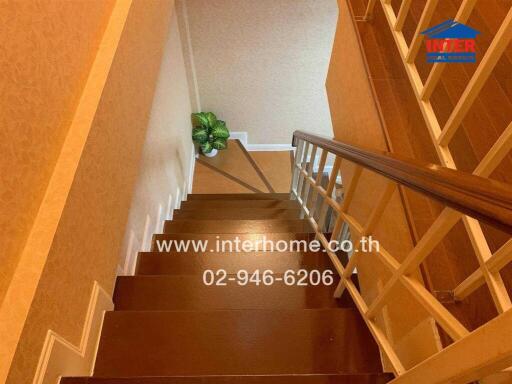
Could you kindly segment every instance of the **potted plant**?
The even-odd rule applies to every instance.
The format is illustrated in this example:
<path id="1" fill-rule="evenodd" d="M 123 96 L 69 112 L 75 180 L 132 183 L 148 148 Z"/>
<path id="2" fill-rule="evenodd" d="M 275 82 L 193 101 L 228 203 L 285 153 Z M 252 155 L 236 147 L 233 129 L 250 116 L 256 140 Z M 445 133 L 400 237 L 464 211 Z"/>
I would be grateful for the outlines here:
<path id="1" fill-rule="evenodd" d="M 218 120 L 214 113 L 210 112 L 192 113 L 192 122 L 193 126 L 192 137 L 193 141 L 198 144 L 203 154 L 209 157 L 213 157 L 217 154 L 218 150 L 222 150 L 227 148 L 227 140 L 230 135 L 225 122 L 221 120 Z"/>

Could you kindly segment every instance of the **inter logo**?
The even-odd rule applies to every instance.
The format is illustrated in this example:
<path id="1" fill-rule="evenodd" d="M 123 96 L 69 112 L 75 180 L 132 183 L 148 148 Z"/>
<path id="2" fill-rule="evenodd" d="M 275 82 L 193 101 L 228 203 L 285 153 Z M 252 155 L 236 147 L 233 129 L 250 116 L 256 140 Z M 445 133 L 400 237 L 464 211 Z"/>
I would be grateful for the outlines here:
<path id="1" fill-rule="evenodd" d="M 453 20 L 449 20 L 445 22 L 426 30 L 420 33 L 427 37 L 426 43 L 427 55 L 427 62 L 432 63 L 472 63 L 476 62 L 476 43 L 475 39 L 480 32 L 468 26 Z"/>

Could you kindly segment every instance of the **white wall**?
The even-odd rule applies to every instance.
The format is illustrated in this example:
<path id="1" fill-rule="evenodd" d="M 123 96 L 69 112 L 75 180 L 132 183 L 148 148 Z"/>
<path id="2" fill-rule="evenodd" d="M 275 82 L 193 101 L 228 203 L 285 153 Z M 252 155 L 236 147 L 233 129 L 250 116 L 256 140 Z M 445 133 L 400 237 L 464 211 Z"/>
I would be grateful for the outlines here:
<path id="1" fill-rule="evenodd" d="M 189 65 L 189 75 L 195 72 L 199 103 L 203 111 L 212 111 L 228 123 L 228 127 L 233 131 L 248 131 L 250 144 L 290 144 L 292 131 L 301 129 L 332 136 L 332 127 L 325 87 L 327 72 L 336 28 L 338 9 L 336 0 L 180 0 L 180 19 L 182 26 L 188 24 L 189 29 L 190 47 L 185 46 L 187 54 L 192 55 Z"/>
<path id="2" fill-rule="evenodd" d="M 170 213 L 169 200 L 172 195 L 172 207 L 176 205 L 186 192 L 193 155 L 191 136 L 190 114 L 192 110 L 176 12 L 172 18 L 152 107 L 148 130 L 144 146 L 140 171 L 132 203 L 124 241 L 120 264 L 120 273 L 131 274 L 135 265 L 136 253 L 141 250 L 148 250 L 152 234 L 161 231 L 163 221 Z"/>

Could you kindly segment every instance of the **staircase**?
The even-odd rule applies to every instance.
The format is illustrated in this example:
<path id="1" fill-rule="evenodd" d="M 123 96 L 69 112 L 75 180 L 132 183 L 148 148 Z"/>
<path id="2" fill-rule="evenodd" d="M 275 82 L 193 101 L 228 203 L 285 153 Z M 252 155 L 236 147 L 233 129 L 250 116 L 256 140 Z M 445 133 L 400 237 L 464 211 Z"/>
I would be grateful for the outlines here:
<path id="1" fill-rule="evenodd" d="M 300 205 L 286 194 L 192 195 L 175 214 L 173 221 L 166 222 L 163 234 L 154 235 L 153 252 L 140 252 L 136 276 L 118 277 L 114 295 L 115 311 L 106 313 L 93 378 L 62 378 L 62 384 L 87 384 L 254 383 L 277 384 L 285 383 L 310 384 L 330 383 L 357 384 L 377 384 L 389 382 L 394 376 L 382 373 L 379 350 L 347 292 L 338 300 L 333 298 L 337 277 L 332 285 L 287 285 L 281 280 L 268 285 L 251 282 L 241 286 L 234 280 L 238 271 L 272 270 L 275 277 L 282 277 L 286 271 L 303 269 L 323 271 L 333 269 L 325 252 L 262 252 L 257 246 L 239 253 L 177 251 L 157 252 L 157 240 L 209 240 L 211 245 L 218 239 L 258 240 L 265 236 L 269 240 L 312 240 L 315 236 L 307 221 L 300 218 Z M 205 270 L 226 270 L 226 285 L 204 285 L 203 274 Z"/>

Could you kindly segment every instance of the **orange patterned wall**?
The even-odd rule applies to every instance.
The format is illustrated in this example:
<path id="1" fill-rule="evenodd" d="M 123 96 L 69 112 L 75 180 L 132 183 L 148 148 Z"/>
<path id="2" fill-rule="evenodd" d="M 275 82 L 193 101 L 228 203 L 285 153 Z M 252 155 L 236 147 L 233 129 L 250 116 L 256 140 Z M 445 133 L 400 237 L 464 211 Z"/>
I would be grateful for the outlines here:
<path id="1" fill-rule="evenodd" d="M 0 229 L 0 253 L 1 257 L 0 280 L 0 302 L 2 301 L 17 264 L 19 256 L 44 194 L 62 146 L 75 110 L 113 6 L 114 0 L 94 1 L 85 0 L 69 1 L 52 0 L 43 2 L 29 1 L 0 2 L 0 77 Z"/>
<path id="2" fill-rule="evenodd" d="M 82 126 L 90 117 L 91 123 L 83 130 L 70 130 L 46 193 L 55 194 L 56 200 L 62 199 L 52 182 L 61 176 L 55 173 L 73 171 L 69 189 L 62 189 L 65 199 L 48 252 L 41 256 L 46 261 L 39 277 L 28 270 L 27 278 L 40 278 L 33 296 L 19 287 L 21 298 L 14 300 L 11 293 L 14 283 L 19 284 L 19 270 L 25 261 L 25 250 L 5 300 L 0 313 L 0 320 L 6 319 L 13 325 L 18 314 L 23 314 L 23 305 L 30 301 L 30 309 L 25 321 L 6 383 L 27 383 L 32 381 L 47 331 L 51 329 L 75 345 L 79 344 L 88 303 L 94 280 L 106 289 L 112 291 L 123 236 L 137 173 L 165 39 L 167 35 L 173 0 L 117 0 L 114 10 L 121 7 L 129 9 L 127 17 L 109 20 L 109 26 L 122 23 L 120 40 L 104 38 L 100 47 L 116 44 L 111 51 L 116 53 L 112 61 L 99 66 L 103 74 L 91 74 L 78 109 L 82 115 L 74 117 L 73 122 Z M 9 340 L 0 349 L 0 357 L 9 357 Z M 76 166 L 68 162 L 77 152 L 81 154 Z M 103 88 L 88 92 L 92 77 L 95 88 L 100 84 Z M 104 1 L 86 2 L 89 8 L 94 4 L 107 5 Z M 99 99 L 84 100 L 92 94 L 98 95 Z M 28 135 L 24 140 L 31 143 L 34 139 Z M 71 29 L 80 23 L 69 22 Z M 0 334 L 5 337 L 5 330 L 0 327 Z M 103 84 L 100 77 L 108 74 Z M 85 135 L 73 137 L 76 132 Z M 21 160 L 26 165 L 27 156 Z M 97 68 L 98 56 L 93 67 Z M 55 210 L 50 201 L 47 205 Z M 42 208 L 47 202 L 46 196 Z"/>
<path id="3" fill-rule="evenodd" d="M 346 0 L 338 0 L 340 13 L 327 82 L 327 90 L 335 137 L 342 141 L 377 150 L 388 150 L 387 142 L 359 45 L 357 36 Z M 428 315 L 403 287 L 393 290 L 393 302 L 386 307 L 386 319 L 380 315 L 378 320 L 383 329 L 385 320 L 392 320 L 387 327 L 391 341 L 397 349 L 404 364 L 409 368 L 438 350 L 437 335 L 428 322 Z M 412 248 L 413 244 L 400 194 L 395 191 L 375 231 L 374 235 L 391 254 L 401 262 Z M 364 170 L 349 211 L 361 223 L 365 223 L 382 192 L 386 182 L 385 178 Z M 380 284 L 384 284 L 390 277 L 389 272 L 374 254 L 361 259 L 358 269 L 358 274 L 363 296 L 368 304 L 377 296 Z M 349 184 L 353 173 L 353 165 L 346 162 L 342 162 L 343 183 Z M 403 313 L 409 314 L 404 318 Z M 424 340 L 421 344 L 417 340 Z"/>

